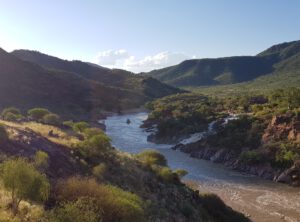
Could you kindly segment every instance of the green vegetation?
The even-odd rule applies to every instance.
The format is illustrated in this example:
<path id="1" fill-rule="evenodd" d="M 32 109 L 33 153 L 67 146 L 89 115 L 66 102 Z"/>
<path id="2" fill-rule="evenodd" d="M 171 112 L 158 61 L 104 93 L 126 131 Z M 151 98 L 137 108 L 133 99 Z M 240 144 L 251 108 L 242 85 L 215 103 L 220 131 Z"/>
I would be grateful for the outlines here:
<path id="1" fill-rule="evenodd" d="M 188 173 L 182 169 L 174 171 L 167 167 L 167 162 L 164 156 L 155 150 L 147 150 L 139 154 L 132 155 L 121 152 L 111 146 L 109 137 L 100 129 L 78 122 L 71 121 L 54 126 L 49 122 L 44 121 L 44 117 L 51 114 L 50 110 L 43 118 L 32 121 L 25 116 L 21 121 L 14 121 L 0 120 L 0 133 L 6 142 L 1 144 L 0 159 L 1 163 L 1 177 L 3 186 L 0 185 L 0 220 L 11 222 L 28 221 L 58 222 L 79 221 L 127 222 L 142 221 L 172 221 L 176 220 L 209 221 L 214 218 L 201 205 L 202 197 L 184 185 L 179 179 Z M 222 209 L 234 218 L 238 214 L 229 209 Z M 78 129 L 74 133 L 73 126 L 78 123 Z M 26 159 L 18 157 L 21 153 Z M 247 221 L 244 217 L 238 216 L 242 219 Z M 7 157 L 12 155 L 12 159 Z"/>
<path id="2" fill-rule="evenodd" d="M 227 94 L 233 95 L 241 92 L 245 93 L 263 91 L 270 88 L 275 89 L 288 86 L 298 87 L 300 83 L 299 71 L 300 65 L 300 41 L 294 41 L 273 46 L 256 56 L 240 56 L 223 58 L 209 59 L 188 60 L 174 66 L 152 71 L 144 75 L 151 76 L 159 80 L 172 85 L 189 89 L 194 89 L 198 90 L 202 93 L 214 94 L 220 96 Z"/>
<path id="3" fill-rule="evenodd" d="M 50 114 L 46 114 L 45 117 L 44 115 L 42 121 L 46 124 L 52 125 L 56 126 L 61 124 L 60 118 L 57 114 L 49 113 Z"/>
<path id="4" fill-rule="evenodd" d="M 148 166 L 155 165 L 165 166 L 167 165 L 167 161 L 163 155 L 157 151 L 153 150 L 145 150 L 136 155 L 136 157 L 146 165 L 150 165 Z"/>
<path id="5" fill-rule="evenodd" d="M 22 119 L 23 115 L 22 117 L 20 110 L 14 107 L 8 107 L 10 108 L 6 108 L 2 111 L 1 116 L 4 120 L 11 121 L 16 121 L 20 119 Z"/>
<path id="6" fill-rule="evenodd" d="M 50 112 L 48 109 L 42 108 L 34 108 L 27 111 L 28 115 L 28 116 L 34 120 L 38 121 L 42 121 L 45 116 L 51 113 Z"/>
<path id="7" fill-rule="evenodd" d="M 298 125 L 300 120 L 300 89 L 295 87 L 272 90 L 264 93 L 252 94 L 242 94 L 218 97 L 214 94 L 210 96 L 206 96 L 198 93 L 189 93 L 165 97 L 148 104 L 147 107 L 152 111 L 145 125 L 156 124 L 158 130 L 155 136 L 157 138 L 177 138 L 192 133 L 206 130 L 208 123 L 226 116 L 230 113 L 238 115 L 238 118 L 230 121 L 224 126 L 217 126 L 217 133 L 209 136 L 205 140 L 208 145 L 217 149 L 226 149 L 234 153 L 242 163 L 253 165 L 263 163 L 270 163 L 273 167 L 277 167 L 283 169 L 290 167 L 298 161 L 300 156 L 299 141 L 298 137 L 299 133 Z"/>
<path id="8" fill-rule="evenodd" d="M 109 185 L 104 185 L 98 184 L 95 180 L 91 179 L 79 178 L 70 178 L 69 180 L 63 181 L 58 184 L 56 190 L 57 194 L 57 199 L 62 202 L 69 201 L 71 202 L 80 200 L 80 198 L 89 198 L 86 200 L 90 201 L 97 206 L 97 214 L 101 217 L 103 222 L 117 221 L 126 222 L 139 222 L 144 221 L 145 215 L 144 217 L 143 201 L 137 196 L 131 193 L 122 190 L 116 187 Z"/>
<path id="9" fill-rule="evenodd" d="M 40 174 L 34 167 L 33 165 L 28 162 L 24 159 L 18 158 L 19 159 L 5 161 L 1 166 L 1 178 L 3 182 L 4 187 L 11 192 L 11 204 L 12 210 L 15 215 L 18 213 L 18 209 L 19 205 L 22 200 L 39 201 L 44 201 L 48 199 L 50 185 L 45 175 Z"/>

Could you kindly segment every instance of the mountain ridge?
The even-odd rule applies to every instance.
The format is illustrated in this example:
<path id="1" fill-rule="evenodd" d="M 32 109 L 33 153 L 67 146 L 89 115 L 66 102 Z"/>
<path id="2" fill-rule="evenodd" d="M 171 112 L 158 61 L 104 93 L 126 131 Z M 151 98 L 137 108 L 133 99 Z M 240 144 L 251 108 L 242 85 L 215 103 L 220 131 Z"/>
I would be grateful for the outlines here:
<path id="1" fill-rule="evenodd" d="M 171 85 L 178 87 L 187 87 L 210 86 L 233 84 L 240 83 L 253 80 L 259 77 L 268 75 L 274 73 L 282 68 L 282 63 L 285 63 L 291 60 L 289 69 L 294 68 L 293 64 L 297 65 L 300 61 L 300 41 L 293 41 L 272 46 L 265 50 L 255 56 L 237 56 L 217 58 L 210 58 L 186 60 L 177 65 L 172 66 L 161 69 L 151 71 L 147 73 L 143 73 L 144 76 L 150 76 Z"/>

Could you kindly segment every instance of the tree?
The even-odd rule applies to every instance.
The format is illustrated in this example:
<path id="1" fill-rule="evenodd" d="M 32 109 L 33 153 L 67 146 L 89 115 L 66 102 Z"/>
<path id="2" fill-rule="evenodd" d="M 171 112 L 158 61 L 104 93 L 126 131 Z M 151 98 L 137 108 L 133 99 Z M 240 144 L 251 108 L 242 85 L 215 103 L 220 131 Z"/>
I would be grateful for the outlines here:
<path id="1" fill-rule="evenodd" d="M 45 175 L 42 174 L 35 169 L 33 165 L 26 160 L 22 158 L 17 158 L 19 159 L 8 160 L 1 164 L 1 177 L 3 184 L 6 189 L 10 191 L 12 203 L 11 204 L 12 210 L 15 216 L 17 214 L 19 205 L 22 200 L 39 201 L 44 201 L 48 199 L 50 185 Z"/>
<path id="2" fill-rule="evenodd" d="M 23 116 L 21 114 L 19 109 L 12 107 L 8 107 L 10 108 L 6 108 L 2 111 L 1 116 L 4 120 L 11 121 L 15 121 L 22 118 Z"/>
<path id="3" fill-rule="evenodd" d="M 59 125 L 61 122 L 60 118 L 57 114 L 49 113 L 50 114 L 46 114 L 43 118 L 43 123 L 51 125 Z"/>
<path id="4" fill-rule="evenodd" d="M 83 130 L 86 130 L 89 126 L 89 124 L 85 122 L 81 121 L 83 122 L 78 122 L 73 124 L 72 129 L 76 132 L 81 133 L 85 131 Z"/>
<path id="5" fill-rule="evenodd" d="M 40 121 L 42 120 L 45 115 L 50 114 L 50 111 L 46 109 L 42 108 L 34 108 L 29 110 L 28 109 L 28 113 L 29 117 L 30 117 L 35 120 Z"/>

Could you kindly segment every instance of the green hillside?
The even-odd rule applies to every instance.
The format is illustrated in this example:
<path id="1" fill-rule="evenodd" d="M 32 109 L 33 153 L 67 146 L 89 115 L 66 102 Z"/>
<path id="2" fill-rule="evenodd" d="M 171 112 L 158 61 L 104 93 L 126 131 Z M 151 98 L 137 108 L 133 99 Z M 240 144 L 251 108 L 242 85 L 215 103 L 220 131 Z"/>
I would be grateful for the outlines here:
<path id="1" fill-rule="evenodd" d="M 116 70 L 108 70 L 85 63 L 79 62 L 71 62 L 55 59 L 59 62 L 53 64 L 64 64 L 66 68 L 54 69 L 54 65 L 51 69 L 30 62 L 21 60 L 14 55 L 8 53 L 0 49 L 0 108 L 11 106 L 15 106 L 26 109 L 38 106 L 50 108 L 56 112 L 62 114 L 72 114 L 77 117 L 89 117 L 89 115 L 103 111 L 120 111 L 126 109 L 138 107 L 142 105 L 147 101 L 163 96 L 178 92 L 180 91 L 156 80 L 133 75 L 125 71 Z M 104 74 L 102 76 L 102 70 L 104 70 Z M 117 84 L 116 79 L 120 80 Z M 90 74 L 87 70 L 91 70 Z"/>
<path id="2" fill-rule="evenodd" d="M 166 83 L 179 87 L 203 87 L 224 85 L 241 83 L 254 80 L 254 84 L 246 85 L 250 87 L 266 83 L 277 81 L 283 79 L 285 83 L 297 81 L 298 75 L 292 72 L 299 70 L 300 64 L 300 41 L 294 41 L 273 46 L 255 56 L 244 56 L 223 58 L 188 60 L 174 66 L 158 70 L 154 70 L 143 75 L 154 77 Z M 259 78 L 263 76 L 269 76 L 264 79 Z M 276 85 L 276 84 L 272 83 L 272 87 Z M 233 87 L 239 87 L 239 85 Z M 282 84 L 282 82 L 277 84 Z"/>

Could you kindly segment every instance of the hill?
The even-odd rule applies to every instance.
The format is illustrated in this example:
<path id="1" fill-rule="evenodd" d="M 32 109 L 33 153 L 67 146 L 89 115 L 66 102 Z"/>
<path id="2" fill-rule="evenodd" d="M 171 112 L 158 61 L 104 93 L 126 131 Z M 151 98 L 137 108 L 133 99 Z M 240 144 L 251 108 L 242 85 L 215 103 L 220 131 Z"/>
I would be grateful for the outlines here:
<path id="1" fill-rule="evenodd" d="M 180 91 L 156 80 L 134 75 L 124 71 L 118 70 L 110 70 L 85 63 L 77 61 L 71 62 L 48 56 L 38 53 L 34 54 L 41 55 L 39 61 L 46 61 L 45 58 L 48 58 L 47 62 L 39 64 L 23 60 L 17 57 L 16 53 L 10 54 L 1 49 L 0 52 L 0 108 L 11 106 L 15 106 L 24 109 L 32 108 L 37 106 L 49 108 L 58 113 L 71 115 L 82 118 L 101 111 L 119 111 L 140 106 L 146 102 L 155 98 L 179 92 Z M 46 67 L 45 64 L 54 64 L 55 65 Z"/>
<path id="2" fill-rule="evenodd" d="M 259 77 L 271 74 L 284 75 L 288 72 L 293 72 L 300 69 L 300 41 L 293 41 L 295 42 L 284 43 L 273 46 L 255 56 L 243 56 L 222 58 L 210 59 L 204 59 L 188 60 L 174 66 L 152 71 L 143 75 L 151 76 L 171 85 L 179 87 L 188 87 L 211 86 L 224 85 L 240 83 L 254 80 Z"/>

